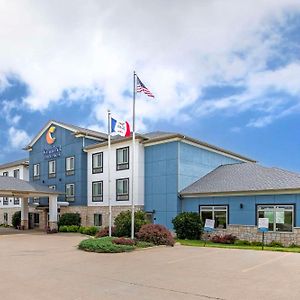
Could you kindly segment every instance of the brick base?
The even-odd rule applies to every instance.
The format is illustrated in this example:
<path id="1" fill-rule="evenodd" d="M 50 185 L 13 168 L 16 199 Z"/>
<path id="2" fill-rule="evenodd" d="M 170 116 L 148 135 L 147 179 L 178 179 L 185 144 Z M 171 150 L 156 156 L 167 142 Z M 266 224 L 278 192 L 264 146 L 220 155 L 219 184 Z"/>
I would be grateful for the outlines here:
<path id="1" fill-rule="evenodd" d="M 229 224 L 227 229 L 218 229 L 209 236 L 212 236 L 218 234 L 231 234 L 235 235 L 238 239 L 242 240 L 255 241 L 262 241 L 262 233 L 258 232 L 257 226 L 230 225 Z M 286 246 L 293 244 L 300 245 L 300 228 L 294 228 L 293 232 L 269 232 L 265 233 L 265 243 L 267 244 L 273 241 L 279 242 Z"/>

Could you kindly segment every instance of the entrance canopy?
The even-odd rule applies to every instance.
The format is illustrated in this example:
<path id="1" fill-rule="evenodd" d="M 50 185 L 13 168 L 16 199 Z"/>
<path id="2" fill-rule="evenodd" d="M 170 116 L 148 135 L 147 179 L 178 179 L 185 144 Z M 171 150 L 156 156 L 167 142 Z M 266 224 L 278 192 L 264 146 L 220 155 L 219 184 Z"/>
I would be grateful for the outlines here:
<path id="1" fill-rule="evenodd" d="M 64 194 L 49 188 L 45 186 L 43 186 L 23 180 L 17 178 L 4 176 L 0 176 L 0 195 L 6 197 L 44 197 L 57 196 L 60 194 Z"/>

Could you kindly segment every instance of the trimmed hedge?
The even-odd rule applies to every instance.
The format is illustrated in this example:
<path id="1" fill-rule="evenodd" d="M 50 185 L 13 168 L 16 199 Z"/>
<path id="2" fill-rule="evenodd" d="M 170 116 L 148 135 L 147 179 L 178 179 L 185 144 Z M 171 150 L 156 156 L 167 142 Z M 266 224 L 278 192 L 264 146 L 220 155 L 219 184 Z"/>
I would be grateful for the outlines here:
<path id="1" fill-rule="evenodd" d="M 237 239 L 237 237 L 231 234 L 227 234 L 223 235 L 214 235 L 211 239 L 211 241 L 215 243 L 230 244 L 234 244 Z"/>
<path id="2" fill-rule="evenodd" d="M 201 238 L 203 228 L 201 219 L 199 214 L 195 212 L 185 212 L 178 214 L 172 221 L 177 237 L 177 238 L 182 239 L 189 239 L 196 240 Z"/>
<path id="3" fill-rule="evenodd" d="M 112 240 L 112 243 L 120 245 L 127 245 L 134 246 L 135 244 L 135 240 L 129 239 L 130 238 L 118 237 L 120 238 L 116 238 Z"/>
<path id="4" fill-rule="evenodd" d="M 79 213 L 66 213 L 61 216 L 59 221 L 58 224 L 59 228 L 61 226 L 72 226 L 70 225 L 80 226 L 81 224 L 81 218 Z"/>
<path id="5" fill-rule="evenodd" d="M 65 226 L 60 226 L 59 228 L 59 232 L 78 232 L 79 230 L 79 226 L 73 225 L 67 226 L 63 225 Z"/>
<path id="6" fill-rule="evenodd" d="M 95 236 L 95 237 L 99 238 L 109 236 L 109 227 L 104 227 L 104 228 L 97 232 Z M 114 226 L 110 229 L 112 229 L 112 236 L 115 236 L 115 228 Z"/>
<path id="7" fill-rule="evenodd" d="M 142 226 L 140 230 L 137 234 L 137 238 L 142 241 L 148 242 L 152 243 L 156 245 L 161 245 L 174 246 L 175 242 L 174 238 L 172 237 L 171 233 L 167 228 L 162 225 L 156 224 L 147 224 Z"/>
<path id="8" fill-rule="evenodd" d="M 98 228 L 94 226 L 83 226 L 79 228 L 79 232 L 82 234 L 93 236 L 95 236 L 98 231 Z"/>

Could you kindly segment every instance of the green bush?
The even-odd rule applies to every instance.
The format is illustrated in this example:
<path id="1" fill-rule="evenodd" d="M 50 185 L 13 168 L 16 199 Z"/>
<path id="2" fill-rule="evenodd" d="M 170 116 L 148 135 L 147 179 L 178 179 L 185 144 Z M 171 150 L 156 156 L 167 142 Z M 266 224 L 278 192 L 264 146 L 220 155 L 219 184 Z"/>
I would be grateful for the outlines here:
<path id="1" fill-rule="evenodd" d="M 277 241 L 273 241 L 270 243 L 266 245 L 269 247 L 277 247 L 281 248 L 284 247 L 282 243 Z"/>
<path id="2" fill-rule="evenodd" d="M 73 225 L 68 226 L 64 225 L 59 227 L 59 232 L 78 232 L 79 230 L 79 226 Z"/>
<path id="3" fill-rule="evenodd" d="M 233 243 L 236 245 L 241 246 L 251 246 L 251 242 L 247 240 L 237 240 Z"/>
<path id="4" fill-rule="evenodd" d="M 144 248 L 153 247 L 154 245 L 154 244 L 150 242 L 140 241 L 136 241 L 136 247 L 139 248 Z"/>
<path id="5" fill-rule="evenodd" d="M 131 212 L 129 209 L 128 211 L 124 211 L 122 212 L 116 217 L 114 222 L 115 226 L 115 235 L 120 237 L 124 236 L 125 237 L 130 237 L 131 235 Z M 148 223 L 145 212 L 141 211 L 136 211 L 134 215 L 135 219 L 134 223 L 135 233 L 139 231 L 142 226 Z"/>
<path id="6" fill-rule="evenodd" d="M 59 232 L 68 232 L 68 226 L 62 225 L 64 226 L 60 226 L 59 228 Z"/>
<path id="7" fill-rule="evenodd" d="M 79 228 L 79 232 L 82 234 L 93 236 L 95 236 L 99 229 L 97 227 L 93 226 L 83 226 Z"/>
<path id="8" fill-rule="evenodd" d="M 135 247 L 131 245 L 124 245 L 116 244 L 112 243 L 113 238 L 109 237 L 103 237 L 101 238 L 92 238 L 84 240 L 80 243 L 78 247 L 79 249 L 91 252 L 106 253 L 116 253 L 134 251 Z"/>
<path id="9" fill-rule="evenodd" d="M 251 241 L 251 246 L 262 246 L 262 242 L 258 241 L 253 241 L 252 243 Z"/>
<path id="10" fill-rule="evenodd" d="M 14 213 L 12 217 L 12 224 L 14 228 L 17 228 L 21 226 L 21 211 L 18 211 Z"/>
<path id="11" fill-rule="evenodd" d="M 193 239 L 191 240 L 199 239 L 201 238 L 202 230 L 203 228 L 201 219 L 198 213 L 194 212 L 185 212 L 178 214 L 172 221 L 177 237 L 177 238 L 182 239 Z"/>
<path id="12" fill-rule="evenodd" d="M 61 226 L 72 226 L 70 225 L 80 226 L 81 224 L 81 218 L 79 213 L 66 213 L 61 216 L 59 221 L 58 224 L 59 228 Z"/>

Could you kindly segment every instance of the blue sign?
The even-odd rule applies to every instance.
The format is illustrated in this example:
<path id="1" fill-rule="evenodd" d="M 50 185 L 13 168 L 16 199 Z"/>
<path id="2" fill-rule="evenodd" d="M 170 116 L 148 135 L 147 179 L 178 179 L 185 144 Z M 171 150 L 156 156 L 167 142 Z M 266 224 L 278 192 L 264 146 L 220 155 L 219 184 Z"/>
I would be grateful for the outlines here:
<path id="1" fill-rule="evenodd" d="M 48 149 L 44 149 L 43 153 L 44 155 L 44 159 L 50 159 L 57 158 L 61 156 L 62 148 L 61 146 L 52 146 L 52 147 Z"/>

